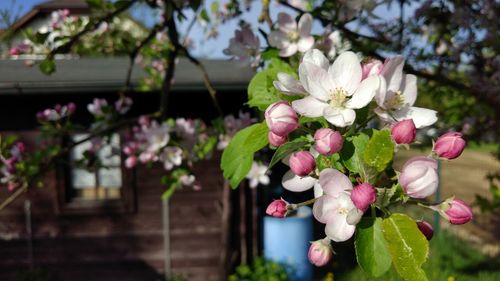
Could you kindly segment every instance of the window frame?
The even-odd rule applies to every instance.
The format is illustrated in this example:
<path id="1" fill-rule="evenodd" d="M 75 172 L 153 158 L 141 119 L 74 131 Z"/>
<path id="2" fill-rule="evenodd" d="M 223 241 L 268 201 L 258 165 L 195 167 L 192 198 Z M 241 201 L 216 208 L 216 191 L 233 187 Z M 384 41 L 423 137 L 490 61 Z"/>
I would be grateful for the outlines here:
<path id="1" fill-rule="evenodd" d="M 72 175 L 72 166 L 69 160 L 72 154 L 68 153 L 63 161 L 58 162 L 56 170 L 56 189 L 57 197 L 56 212 L 60 214 L 119 214 L 132 213 L 136 212 L 137 206 L 136 198 L 137 194 L 136 187 L 136 176 L 135 169 L 129 169 L 125 167 L 123 154 L 120 155 L 120 165 L 122 180 L 122 185 L 120 188 L 120 199 L 84 200 L 71 201 Z M 117 132 L 120 142 L 120 152 L 124 139 L 122 133 Z M 63 139 L 63 145 L 69 145 L 71 137 L 68 136 Z"/>

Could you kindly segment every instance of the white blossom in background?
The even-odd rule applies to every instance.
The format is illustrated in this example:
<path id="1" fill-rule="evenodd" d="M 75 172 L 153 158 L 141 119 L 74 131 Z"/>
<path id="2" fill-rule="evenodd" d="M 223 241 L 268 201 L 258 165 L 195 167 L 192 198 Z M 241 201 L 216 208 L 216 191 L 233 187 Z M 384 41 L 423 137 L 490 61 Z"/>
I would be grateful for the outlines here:
<path id="1" fill-rule="evenodd" d="M 356 116 L 354 109 L 359 109 L 368 105 L 379 90 L 385 88 L 383 78 L 378 75 L 373 75 L 362 81 L 361 82 L 362 72 L 361 65 L 357 55 L 349 51 L 342 54 L 336 59 L 332 65 L 327 68 L 328 61 L 321 52 L 312 52 L 309 60 L 303 60 L 299 67 L 299 72 L 300 80 L 304 88 L 310 95 L 298 100 L 292 102 L 292 107 L 300 114 L 309 117 L 319 117 L 323 116 L 326 120 L 335 126 L 342 127 L 350 126 L 354 123 Z"/>
<path id="2" fill-rule="evenodd" d="M 155 154 L 162 148 L 166 146 L 170 139 L 170 127 L 166 123 L 158 124 L 154 119 L 148 127 L 143 127 L 141 132 L 137 135 L 137 139 L 142 141 L 143 150 L 146 152 Z"/>
<path id="3" fill-rule="evenodd" d="M 377 93 L 375 99 L 378 105 L 374 112 L 384 121 L 392 124 L 407 119 L 412 119 L 415 124 L 416 128 L 420 128 L 432 125 L 437 121 L 437 112 L 433 110 L 413 106 L 417 97 L 417 76 L 403 73 L 404 59 L 402 56 L 397 56 L 387 60 L 384 64 L 380 73 L 384 78 L 386 82 L 386 89 Z"/>
<path id="4" fill-rule="evenodd" d="M 106 100 L 104 99 L 94 98 L 92 103 L 87 105 L 87 108 L 89 112 L 93 115 L 97 117 L 102 117 L 106 115 L 106 114 L 103 109 L 106 107 L 108 107 L 108 104 Z"/>
<path id="5" fill-rule="evenodd" d="M 235 58 L 241 62 L 245 64 L 249 64 L 253 67 L 257 67 L 260 63 L 260 41 L 257 35 L 256 36 L 248 25 L 242 27 L 241 30 L 236 30 L 233 38 L 230 39 L 229 46 L 225 49 L 223 51 L 224 54 Z"/>
<path id="6" fill-rule="evenodd" d="M 234 135 L 240 130 L 253 124 L 256 120 L 255 118 L 251 118 L 250 113 L 244 113 L 240 111 L 237 118 L 233 115 L 229 115 L 225 117 L 223 121 L 224 129 L 225 133 L 219 135 L 219 141 L 217 145 L 217 150 L 224 150 L 227 146 L 231 140 Z"/>
<path id="7" fill-rule="evenodd" d="M 256 187 L 260 184 L 264 185 L 268 185 L 270 181 L 270 179 L 268 175 L 269 172 L 267 166 L 265 165 L 260 164 L 254 161 L 250 170 L 246 177 L 249 181 L 249 185 L 252 189 Z"/>
<path id="8" fill-rule="evenodd" d="M 331 31 L 331 27 L 327 27 L 322 37 L 316 42 L 315 47 L 323 51 L 326 55 L 328 59 L 332 60 L 338 55 L 351 49 L 351 43 L 348 41 L 343 39 L 340 34 L 339 30 Z"/>
<path id="9" fill-rule="evenodd" d="M 174 146 L 169 146 L 165 148 L 164 148 L 162 152 L 159 157 L 159 161 L 163 162 L 165 170 L 171 170 L 173 167 L 178 166 L 182 163 L 182 154 L 183 152 L 181 148 Z"/>
<path id="10" fill-rule="evenodd" d="M 341 21 L 347 21 L 352 19 L 364 10 L 371 13 L 377 5 L 377 1 L 373 0 L 338 0 L 341 4 L 341 8 L 338 15 L 338 19 Z"/>
<path id="11" fill-rule="evenodd" d="M 279 55 L 282 57 L 288 57 L 294 55 L 297 51 L 301 52 L 305 52 L 311 49 L 314 44 L 314 38 L 311 33 L 313 19 L 310 14 L 305 14 L 300 17 L 298 24 L 293 17 L 285 13 L 278 13 L 278 20 L 277 29 L 270 32 L 268 36 L 269 43 L 270 45 L 279 49 Z"/>

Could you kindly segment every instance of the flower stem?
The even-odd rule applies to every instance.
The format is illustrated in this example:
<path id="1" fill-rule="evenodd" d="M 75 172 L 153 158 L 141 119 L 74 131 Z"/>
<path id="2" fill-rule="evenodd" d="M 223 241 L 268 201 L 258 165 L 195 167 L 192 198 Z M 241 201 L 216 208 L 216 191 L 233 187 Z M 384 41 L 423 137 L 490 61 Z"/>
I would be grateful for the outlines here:
<path id="1" fill-rule="evenodd" d="M 317 199 L 318 198 L 312 198 L 312 199 L 302 202 L 294 204 L 289 204 L 287 208 L 290 210 L 295 210 L 300 207 L 309 205 L 314 203 Z"/>

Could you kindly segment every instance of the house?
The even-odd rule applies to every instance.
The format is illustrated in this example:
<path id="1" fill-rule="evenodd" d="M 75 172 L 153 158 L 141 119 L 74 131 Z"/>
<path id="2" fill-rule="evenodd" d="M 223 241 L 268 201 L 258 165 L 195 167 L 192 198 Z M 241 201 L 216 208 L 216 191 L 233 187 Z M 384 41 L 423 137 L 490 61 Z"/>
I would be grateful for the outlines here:
<path id="1" fill-rule="evenodd" d="M 216 154 L 212 159 L 196 164 L 195 173 L 204 188 L 200 191 L 185 189 L 177 191 L 170 201 L 161 201 L 161 195 L 165 188 L 160 182 L 160 178 L 165 172 L 161 167 L 125 169 L 121 157 L 116 158 L 111 173 L 91 175 L 94 180 L 91 184 L 74 180 L 75 167 L 62 164 L 45 175 L 43 188 L 31 187 L 28 192 L 0 212 L 0 280 L 23 280 L 27 273 L 53 276 L 55 280 L 131 281 L 142 280 L 159 280 L 164 276 L 180 275 L 189 280 L 223 280 L 234 263 L 258 253 L 257 217 L 254 206 L 258 196 L 247 188 L 232 192 L 223 179 L 219 166 L 220 154 Z M 44 75 L 35 67 L 30 67 L 21 59 L 0 59 L 0 135 L 16 134 L 32 149 L 37 146 L 36 112 L 56 104 L 75 102 L 77 106 L 75 120 L 84 123 L 91 122 L 86 107 L 96 96 L 113 102 L 123 87 L 129 60 L 124 57 L 56 59 L 57 71 L 51 76 Z M 218 114 L 211 104 L 211 99 L 203 84 L 202 75 L 194 65 L 182 59 L 178 63 L 168 111 L 172 117 L 180 116 L 210 120 Z M 203 62 L 217 91 L 217 97 L 226 113 L 237 113 L 245 100 L 247 84 L 253 75 L 253 69 L 241 67 L 230 61 L 208 61 Z M 81 1 L 57 0 L 37 6 L 13 26 L 19 30 L 26 26 L 34 26 L 52 11 L 63 8 L 84 14 L 88 11 Z M 133 92 L 129 93 L 135 103 L 128 115 L 133 116 L 156 111 L 159 99 L 159 92 Z M 145 74 L 136 64 L 132 77 L 132 89 Z M 11 194 L 2 187 L 0 198 L 6 198 Z M 117 134 L 115 142 L 120 146 L 120 138 Z M 88 189 L 80 189 L 85 184 Z"/>

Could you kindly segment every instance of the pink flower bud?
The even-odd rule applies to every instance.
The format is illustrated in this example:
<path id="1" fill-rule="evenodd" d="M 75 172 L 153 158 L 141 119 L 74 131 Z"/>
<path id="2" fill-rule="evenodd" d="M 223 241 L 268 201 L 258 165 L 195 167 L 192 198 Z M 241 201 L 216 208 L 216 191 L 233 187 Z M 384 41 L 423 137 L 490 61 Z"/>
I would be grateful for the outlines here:
<path id="1" fill-rule="evenodd" d="M 270 144 L 275 147 L 278 147 L 287 142 L 287 137 L 285 136 L 281 136 L 277 135 L 270 131 L 268 134 L 268 139 Z"/>
<path id="2" fill-rule="evenodd" d="M 450 223 L 457 225 L 464 224 L 472 220 L 473 215 L 471 207 L 463 201 L 459 199 L 452 199 L 454 200 L 442 202 L 442 207 L 444 211 L 445 215 Z"/>
<path id="3" fill-rule="evenodd" d="M 316 165 L 315 160 L 313 156 L 310 152 L 306 151 L 298 151 L 300 152 L 293 153 L 291 156 L 289 160 L 289 164 L 291 169 L 296 175 L 301 176 L 301 177 L 306 176 L 312 172 L 315 169 Z"/>
<path id="4" fill-rule="evenodd" d="M 351 195 L 351 199 L 356 207 L 364 212 L 367 210 L 370 205 L 376 201 L 376 193 L 375 189 L 371 185 L 367 183 L 363 183 L 363 184 L 358 185 L 352 190 Z"/>
<path id="5" fill-rule="evenodd" d="M 414 140 L 416 135 L 416 127 L 412 119 L 408 119 L 406 120 L 400 121 L 395 124 L 394 125 L 391 129 L 391 131 L 392 139 L 398 144 L 409 144 L 413 143 Z"/>
<path id="6" fill-rule="evenodd" d="M 331 259 L 333 255 L 333 251 L 330 246 L 330 240 L 327 238 L 323 239 L 322 239 L 312 242 L 311 243 L 308 253 L 308 258 L 311 263 L 318 267 L 326 265 Z"/>
<path id="7" fill-rule="evenodd" d="M 286 136 L 291 132 L 298 128 L 298 117 L 296 113 L 293 109 L 288 103 L 284 101 L 280 101 L 272 104 L 267 108 L 265 112 L 265 116 L 266 122 L 270 130 L 275 134 L 281 136 Z"/>
<path id="8" fill-rule="evenodd" d="M 321 154 L 327 156 L 336 153 L 342 149 L 343 143 L 343 139 L 342 135 L 338 132 L 328 128 L 321 128 L 315 132 L 314 136 L 315 142 L 315 149 Z"/>
<path id="9" fill-rule="evenodd" d="M 16 47 L 12 47 L 11 49 L 10 47 L 9 54 L 11 56 L 19 55 L 20 54 L 20 50 Z"/>
<path id="10" fill-rule="evenodd" d="M 282 199 L 278 199 L 280 200 L 275 200 L 269 204 L 269 205 L 266 210 L 266 214 L 273 217 L 282 218 L 286 216 L 287 210 L 288 202 Z"/>
<path id="11" fill-rule="evenodd" d="M 417 221 L 417 226 L 422 233 L 426 238 L 427 240 L 431 240 L 433 236 L 433 228 L 431 224 L 426 221 L 422 220 L 421 221 Z"/>
<path id="12" fill-rule="evenodd" d="M 136 166 L 137 164 L 137 157 L 135 156 L 130 156 L 126 158 L 125 163 L 126 168 L 132 168 Z"/>
<path id="13" fill-rule="evenodd" d="M 381 70 L 382 70 L 383 66 L 382 62 L 378 60 L 371 60 L 371 61 L 362 65 L 362 80 L 363 80 L 371 75 L 375 75 L 380 74 Z"/>
<path id="14" fill-rule="evenodd" d="M 465 147 L 466 143 L 462 137 L 462 133 L 454 132 L 449 132 L 439 137 L 434 145 L 434 151 L 439 157 L 443 157 L 451 160 L 456 158 L 461 155 Z"/>
<path id="15" fill-rule="evenodd" d="M 76 109 L 76 104 L 72 102 L 71 102 L 67 105 L 68 111 L 68 113 L 71 114 L 75 113 Z"/>
<path id="16" fill-rule="evenodd" d="M 439 181 L 437 170 L 437 161 L 428 157 L 418 156 L 412 158 L 406 162 L 402 169 L 401 173 L 399 177 L 399 182 L 405 191 L 407 195 L 413 198 L 424 198 L 434 194 L 437 189 Z"/>

